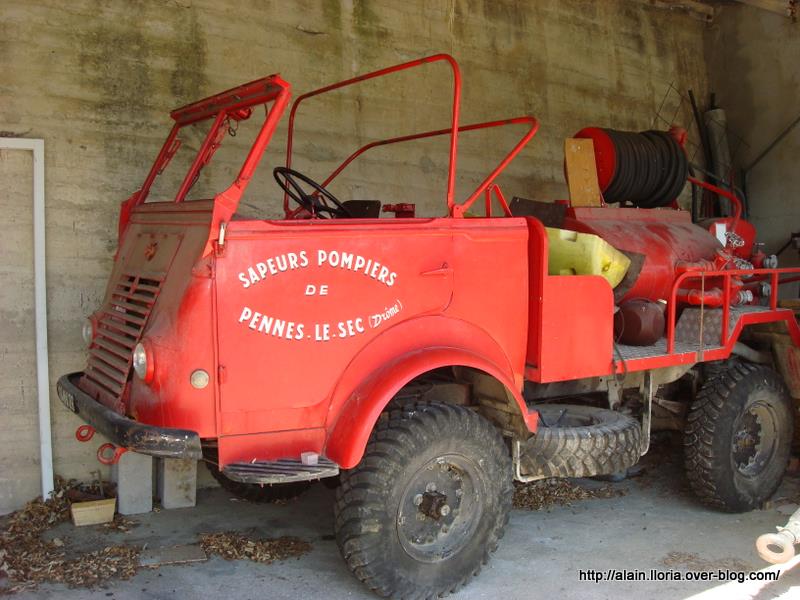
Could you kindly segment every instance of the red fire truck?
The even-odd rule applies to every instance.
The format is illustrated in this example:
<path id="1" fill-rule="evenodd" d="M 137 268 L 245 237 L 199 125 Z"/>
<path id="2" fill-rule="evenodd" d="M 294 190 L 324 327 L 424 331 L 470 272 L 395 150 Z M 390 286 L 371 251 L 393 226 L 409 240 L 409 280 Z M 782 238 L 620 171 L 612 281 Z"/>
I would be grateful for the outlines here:
<path id="1" fill-rule="evenodd" d="M 514 481 L 622 473 L 638 461 L 657 422 L 685 429 L 687 476 L 702 501 L 732 512 L 752 509 L 775 491 L 788 461 L 795 412 L 785 382 L 800 335 L 793 311 L 778 305 L 778 286 L 799 269 L 778 269 L 760 256 L 739 213 L 699 226 L 682 210 L 536 203 L 517 198 L 508 203 L 495 179 L 536 133 L 539 122 L 530 116 L 464 125 L 459 122 L 461 79 L 455 59 L 441 53 L 300 94 L 290 105 L 290 84 L 274 74 L 172 111 L 173 126 L 142 186 L 120 206 L 118 248 L 103 304 L 83 328 L 89 355 L 85 370 L 58 379 L 61 401 L 120 448 L 164 458 L 205 459 L 222 486 L 253 501 L 294 496 L 313 480 L 329 478 L 336 486 L 335 530 L 342 555 L 355 576 L 380 595 L 434 597 L 456 589 L 479 571 L 501 539 L 511 506 Z M 330 175 L 301 173 L 291 167 L 297 108 L 311 98 L 419 66 L 450 69 L 453 80 L 452 113 L 446 128 L 375 141 L 355 149 Z M 436 136 L 449 140 L 449 166 L 441 217 L 414 217 L 414 197 L 402 204 L 335 196 L 331 189 L 341 172 L 370 149 Z M 627 281 L 615 288 L 599 274 L 554 274 L 547 268 L 551 247 L 546 226 L 599 237 L 629 258 Z M 510 126 L 525 129 L 521 139 L 466 198 L 455 197 L 458 139 L 471 131 Z M 285 109 L 289 106 L 287 155 L 273 173 L 283 200 L 284 219 L 244 219 L 236 211 Z M 228 134 L 250 119 L 260 122 L 257 136 L 233 182 L 210 198 L 189 200 L 187 196 Z M 664 333 L 647 345 L 622 343 L 613 330 L 615 313 L 627 300 L 663 300 Z M 149 196 L 191 126 L 201 123 L 208 129 L 173 198 Z M 594 132 L 601 177 L 620 167 L 604 153 L 603 136 Z M 777 358 L 768 337 L 747 334 L 762 328 L 789 340 Z M 694 181 L 729 199 L 738 208 L 732 192 Z"/>

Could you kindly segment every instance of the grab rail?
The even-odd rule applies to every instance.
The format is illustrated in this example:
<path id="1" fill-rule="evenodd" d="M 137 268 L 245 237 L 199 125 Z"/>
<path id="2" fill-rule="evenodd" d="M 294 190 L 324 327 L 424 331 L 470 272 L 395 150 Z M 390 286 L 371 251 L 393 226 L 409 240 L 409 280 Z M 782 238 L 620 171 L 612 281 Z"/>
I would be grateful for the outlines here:
<path id="1" fill-rule="evenodd" d="M 722 299 L 721 346 L 726 346 L 728 341 L 731 301 L 731 278 L 735 277 L 750 276 L 768 277 L 771 285 L 769 307 L 770 311 L 777 311 L 778 289 L 781 284 L 791 282 L 779 280 L 781 275 L 788 274 L 800 273 L 800 268 L 777 268 L 775 269 L 736 269 L 717 271 L 688 271 L 681 274 L 675 279 L 670 295 L 667 311 L 667 354 L 674 354 L 677 305 L 677 297 L 682 283 L 690 279 L 700 279 L 704 290 L 710 290 L 706 286 L 706 281 L 722 278 Z M 719 285 L 714 285 L 714 288 L 719 289 Z M 701 306 L 705 306 L 701 299 Z"/>
<path id="2" fill-rule="evenodd" d="M 454 202 L 455 182 L 455 169 L 457 150 L 457 142 L 461 89 L 461 77 L 458 65 L 454 58 L 447 54 L 441 53 L 382 69 L 323 87 L 306 93 L 297 97 L 291 107 L 288 126 L 286 167 L 290 169 L 293 144 L 294 122 L 298 107 L 306 99 L 347 86 L 367 80 L 434 62 L 443 61 L 447 62 L 452 70 L 454 78 L 451 127 L 447 131 L 451 133 L 449 156 L 449 167 L 447 191 L 448 210 L 452 208 Z M 289 201 L 288 194 L 284 194 L 284 212 L 288 218 L 293 214 L 289 209 Z"/>
<path id="3" fill-rule="evenodd" d="M 526 123 L 530 125 L 529 129 L 501 162 L 467 199 L 464 203 L 450 206 L 450 214 L 454 216 L 462 216 L 482 192 L 490 193 L 494 191 L 497 195 L 499 188 L 493 181 L 505 167 L 522 149 L 538 130 L 539 122 L 536 118 L 529 116 L 520 117 L 472 124 L 458 127 L 458 133 L 484 129 Z M 413 140 L 433 137 L 450 133 L 451 129 L 440 129 L 379 140 L 368 143 L 355 151 L 349 156 L 321 183 L 324 188 L 329 184 L 355 159 L 369 150 L 376 147 Z M 506 204 L 503 208 L 506 216 L 512 216 Z M 504 200 L 501 192 L 498 197 L 503 206 Z"/>

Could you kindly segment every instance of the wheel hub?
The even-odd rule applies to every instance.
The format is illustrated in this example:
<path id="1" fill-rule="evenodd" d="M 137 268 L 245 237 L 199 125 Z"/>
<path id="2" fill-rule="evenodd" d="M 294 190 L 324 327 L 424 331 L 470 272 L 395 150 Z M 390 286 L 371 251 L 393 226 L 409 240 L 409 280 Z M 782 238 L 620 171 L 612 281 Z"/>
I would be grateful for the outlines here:
<path id="1" fill-rule="evenodd" d="M 764 470 L 769 463 L 775 450 L 776 445 L 777 425 L 776 417 L 768 404 L 757 400 L 740 416 L 735 425 L 732 440 L 732 459 L 737 470 L 742 474 L 748 477 L 756 476 Z"/>
<path id="2" fill-rule="evenodd" d="M 449 514 L 450 508 L 447 504 L 447 496 L 441 493 L 435 491 L 429 492 L 424 493 L 415 497 L 414 503 L 417 504 L 417 498 L 419 498 L 419 504 L 418 508 L 421 513 L 432 519 L 437 520 Z"/>
<path id="3" fill-rule="evenodd" d="M 756 455 L 761 443 L 761 427 L 756 418 L 753 414 L 748 412 L 743 416 L 741 429 L 737 431 L 734 437 L 734 458 L 739 465 L 751 463 Z"/>
<path id="4" fill-rule="evenodd" d="M 396 522 L 398 537 L 403 548 L 412 557 L 423 562 L 439 562 L 458 552 L 471 538 L 479 523 L 483 510 L 476 488 L 480 483 L 475 474 L 476 465 L 464 457 L 457 455 L 447 455 L 431 460 L 417 471 L 410 479 L 399 505 Z"/>

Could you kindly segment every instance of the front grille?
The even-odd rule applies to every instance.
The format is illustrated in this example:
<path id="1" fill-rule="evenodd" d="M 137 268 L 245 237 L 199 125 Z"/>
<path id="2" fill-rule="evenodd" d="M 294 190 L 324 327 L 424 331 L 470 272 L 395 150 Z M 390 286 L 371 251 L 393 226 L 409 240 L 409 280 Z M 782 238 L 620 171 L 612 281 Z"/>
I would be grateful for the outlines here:
<path id="1" fill-rule="evenodd" d="M 122 414 L 125 412 L 125 393 L 131 370 L 133 349 L 139 341 L 148 318 L 156 301 L 163 282 L 163 276 L 123 274 L 114 286 L 108 301 L 99 314 L 94 338 L 90 347 L 88 363 L 81 382 L 81 387 L 98 401 Z"/>

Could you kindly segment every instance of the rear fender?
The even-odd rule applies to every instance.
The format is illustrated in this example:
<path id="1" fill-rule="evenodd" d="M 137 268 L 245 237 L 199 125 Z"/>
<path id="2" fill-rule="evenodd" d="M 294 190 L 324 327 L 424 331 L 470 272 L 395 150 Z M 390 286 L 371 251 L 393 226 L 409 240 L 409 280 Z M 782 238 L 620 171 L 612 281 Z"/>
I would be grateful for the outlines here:
<path id="1" fill-rule="evenodd" d="M 418 376 L 437 368 L 452 366 L 467 367 L 484 372 L 502 383 L 508 395 L 512 397 L 529 431 L 536 430 L 537 412 L 529 413 L 521 394 L 522 376 L 516 374 L 505 355 L 486 332 L 464 321 L 442 317 L 422 317 L 390 329 L 362 350 L 345 372 L 332 400 L 325 455 L 343 468 L 352 468 L 360 461 L 373 428 L 383 410 L 402 387 Z M 383 355 L 385 348 L 393 346 L 396 351 L 390 359 L 382 361 L 375 367 L 375 359 Z M 371 374 L 352 386 L 348 384 L 358 372 Z M 370 362 L 374 365 L 371 370 L 361 370 Z M 431 337 L 431 343 L 426 344 L 425 337 Z M 414 340 L 410 346 L 407 340 Z"/>

